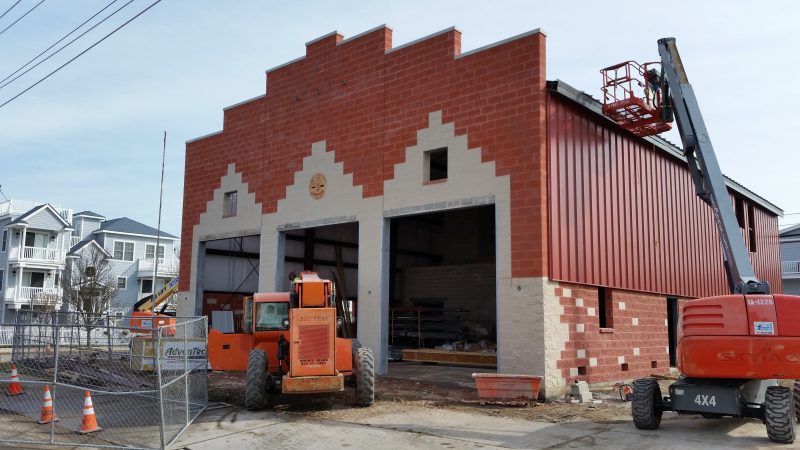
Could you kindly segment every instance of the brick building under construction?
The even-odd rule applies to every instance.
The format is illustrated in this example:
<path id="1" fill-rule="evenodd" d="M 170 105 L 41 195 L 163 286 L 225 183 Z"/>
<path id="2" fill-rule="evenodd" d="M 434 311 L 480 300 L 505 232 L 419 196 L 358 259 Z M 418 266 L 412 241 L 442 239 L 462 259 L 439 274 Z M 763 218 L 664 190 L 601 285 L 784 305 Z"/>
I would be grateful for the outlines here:
<path id="1" fill-rule="evenodd" d="M 728 292 L 712 211 L 697 197 L 680 150 L 659 137 L 637 138 L 603 116 L 597 101 L 562 82 L 546 79 L 546 35 L 537 30 L 465 53 L 460 52 L 460 32 L 452 28 L 394 48 L 391 29 L 382 26 L 348 39 L 334 32 L 307 43 L 305 56 L 268 71 L 266 94 L 225 109 L 222 131 L 187 142 L 182 237 L 181 291 L 196 314 L 229 309 L 238 317 L 242 296 L 257 291 L 286 291 L 289 273 L 311 268 L 327 278 L 338 265 L 339 283 L 353 302 L 359 340 L 375 349 L 379 373 L 387 373 L 389 356 L 399 348 L 434 347 L 496 349 L 497 372 L 545 375 L 546 396 L 554 396 L 573 380 L 597 382 L 627 379 L 668 371 L 673 354 L 678 300 Z M 777 218 L 783 211 L 730 179 L 727 185 L 758 275 L 780 293 L 781 282 Z"/>

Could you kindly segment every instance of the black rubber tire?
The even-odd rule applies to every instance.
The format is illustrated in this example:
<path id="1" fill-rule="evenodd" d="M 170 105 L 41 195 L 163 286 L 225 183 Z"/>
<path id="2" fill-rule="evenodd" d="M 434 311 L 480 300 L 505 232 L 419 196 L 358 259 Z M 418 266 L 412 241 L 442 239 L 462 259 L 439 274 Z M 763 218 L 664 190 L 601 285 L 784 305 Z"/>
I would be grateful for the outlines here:
<path id="1" fill-rule="evenodd" d="M 245 405 L 248 410 L 260 410 L 266 407 L 268 398 L 267 391 L 267 356 L 265 351 L 261 349 L 254 349 L 249 352 L 245 393 Z"/>
<path id="2" fill-rule="evenodd" d="M 358 339 L 352 339 L 351 342 L 352 350 L 352 354 L 353 374 L 345 379 L 345 386 L 356 388 L 356 376 L 355 374 L 357 370 L 357 357 L 356 355 L 359 348 L 360 350 L 363 346 Z"/>
<path id="3" fill-rule="evenodd" d="M 795 439 L 795 408 L 792 389 L 780 386 L 769 386 L 766 391 L 764 417 L 768 438 L 773 442 L 786 444 L 793 443 Z"/>
<path id="4" fill-rule="evenodd" d="M 355 393 L 357 406 L 371 406 L 374 402 L 375 385 L 374 364 L 374 359 L 372 349 L 364 347 L 357 349 L 355 361 L 356 367 L 356 380 Z"/>
<path id="5" fill-rule="evenodd" d="M 800 380 L 795 380 L 793 390 L 794 405 L 796 417 L 800 422 Z"/>
<path id="6" fill-rule="evenodd" d="M 662 399 L 659 385 L 657 381 L 653 379 L 646 378 L 634 381 L 631 408 L 634 425 L 639 429 L 655 430 L 659 427 L 662 416 Z"/>

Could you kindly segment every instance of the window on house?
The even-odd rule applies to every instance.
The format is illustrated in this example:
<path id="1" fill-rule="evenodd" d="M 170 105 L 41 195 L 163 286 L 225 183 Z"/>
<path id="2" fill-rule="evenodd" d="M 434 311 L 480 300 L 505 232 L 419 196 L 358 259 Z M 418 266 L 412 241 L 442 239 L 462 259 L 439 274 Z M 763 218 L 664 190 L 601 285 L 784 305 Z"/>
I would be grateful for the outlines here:
<path id="1" fill-rule="evenodd" d="M 134 243 L 130 242 L 119 241 L 115 241 L 114 246 L 114 259 L 128 261 L 133 261 L 134 253 Z"/>
<path id="2" fill-rule="evenodd" d="M 152 293 L 153 291 L 152 279 L 143 279 L 142 282 L 142 288 L 141 292 L 144 293 Z"/>
<path id="3" fill-rule="evenodd" d="M 3 230 L 2 237 L 2 243 L 0 247 L 0 251 L 5 252 L 7 247 L 8 232 L 7 230 Z"/>
<path id="4" fill-rule="evenodd" d="M 124 277 L 118 277 L 117 280 L 117 289 L 124 290 L 127 288 L 127 279 Z"/>
<path id="5" fill-rule="evenodd" d="M 155 259 L 155 244 L 146 244 L 145 259 Z M 158 258 L 163 259 L 164 257 L 165 247 L 159 244 L 158 249 Z"/>
<path id="6" fill-rule="evenodd" d="M 427 182 L 441 180 L 446 180 L 448 177 L 448 167 L 447 148 L 443 148 L 425 152 L 424 157 L 424 161 L 425 165 L 424 170 L 424 181 Z"/>
<path id="7" fill-rule="evenodd" d="M 748 221 L 749 243 L 749 251 L 754 253 L 757 251 L 756 242 L 756 234 L 755 221 L 754 206 L 750 203 L 748 206 Z"/>
<path id="8" fill-rule="evenodd" d="M 59 287 L 60 285 L 60 273 L 58 272 L 56 272 L 54 276 L 54 287 Z"/>
<path id="9" fill-rule="evenodd" d="M 224 204 L 223 217 L 231 217 L 236 216 L 237 212 L 237 207 L 238 191 L 233 191 L 224 194 Z"/>
<path id="10" fill-rule="evenodd" d="M 32 287 L 37 287 L 42 288 L 44 287 L 45 273 L 43 272 L 25 272 L 30 275 L 30 277 L 27 286 Z"/>
<path id="11" fill-rule="evenodd" d="M 0 292 L 4 291 L 3 290 L 4 276 L 4 270 L 0 269 Z"/>

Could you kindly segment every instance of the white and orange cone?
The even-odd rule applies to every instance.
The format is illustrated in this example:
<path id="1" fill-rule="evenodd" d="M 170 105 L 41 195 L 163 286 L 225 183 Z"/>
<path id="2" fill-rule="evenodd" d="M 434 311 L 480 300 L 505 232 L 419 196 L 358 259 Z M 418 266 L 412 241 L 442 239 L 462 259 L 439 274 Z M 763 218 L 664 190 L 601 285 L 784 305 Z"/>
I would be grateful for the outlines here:
<path id="1" fill-rule="evenodd" d="M 15 364 L 11 364 L 11 370 L 12 370 L 10 383 L 6 391 L 6 395 L 11 396 L 19 395 L 25 393 L 20 382 L 19 383 L 19 378 L 16 366 Z"/>
<path id="2" fill-rule="evenodd" d="M 47 424 L 53 422 L 59 421 L 59 419 L 55 417 L 53 409 L 53 403 L 49 387 L 48 385 L 45 385 L 40 418 L 38 421 L 39 424 Z"/>
<path id="3" fill-rule="evenodd" d="M 102 429 L 98 425 L 90 393 L 87 389 L 85 393 L 85 399 L 80 434 L 87 434 L 93 432 L 99 431 Z"/>

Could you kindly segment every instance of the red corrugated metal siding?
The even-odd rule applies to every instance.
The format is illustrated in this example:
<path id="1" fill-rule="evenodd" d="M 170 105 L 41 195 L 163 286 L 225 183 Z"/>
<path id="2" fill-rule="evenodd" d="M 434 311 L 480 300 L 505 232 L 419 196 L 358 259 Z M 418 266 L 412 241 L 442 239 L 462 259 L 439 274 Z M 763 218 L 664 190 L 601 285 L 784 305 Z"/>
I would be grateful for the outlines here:
<path id="1" fill-rule="evenodd" d="M 550 277 L 555 280 L 688 297 L 701 297 L 728 293 L 717 230 L 714 225 L 711 209 L 697 197 L 685 163 L 668 156 L 648 143 L 598 121 L 595 116 L 553 94 L 548 100 L 548 200 L 550 224 Z M 773 292 L 781 292 L 777 217 L 755 205 L 757 252 L 751 256 L 758 276 L 770 282 Z M 749 235 L 745 229 L 743 234 L 748 245 Z"/>

